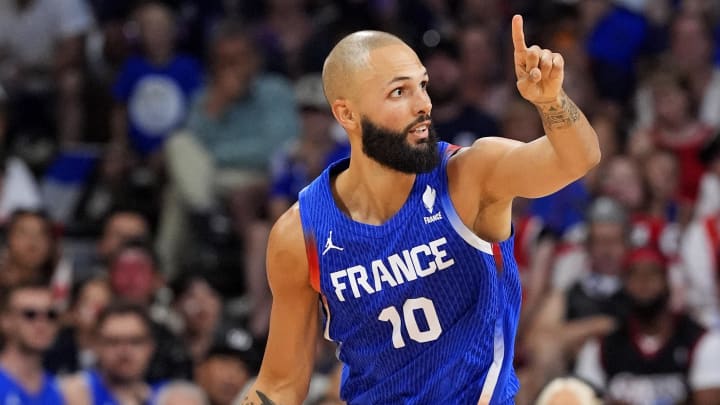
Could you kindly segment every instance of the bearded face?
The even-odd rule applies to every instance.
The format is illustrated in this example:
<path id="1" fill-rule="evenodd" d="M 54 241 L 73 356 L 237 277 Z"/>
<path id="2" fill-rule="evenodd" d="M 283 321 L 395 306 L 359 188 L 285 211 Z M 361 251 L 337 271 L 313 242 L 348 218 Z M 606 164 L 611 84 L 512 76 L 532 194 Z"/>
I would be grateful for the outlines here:
<path id="1" fill-rule="evenodd" d="M 437 167 L 440 161 L 438 150 L 438 137 L 432 125 L 418 125 L 431 120 L 428 115 L 420 117 L 400 132 L 389 129 L 376 124 L 366 117 L 362 117 L 362 143 L 363 151 L 367 156 L 386 167 L 403 173 L 412 174 L 426 173 Z M 420 138 L 415 145 L 409 141 L 411 137 Z"/>

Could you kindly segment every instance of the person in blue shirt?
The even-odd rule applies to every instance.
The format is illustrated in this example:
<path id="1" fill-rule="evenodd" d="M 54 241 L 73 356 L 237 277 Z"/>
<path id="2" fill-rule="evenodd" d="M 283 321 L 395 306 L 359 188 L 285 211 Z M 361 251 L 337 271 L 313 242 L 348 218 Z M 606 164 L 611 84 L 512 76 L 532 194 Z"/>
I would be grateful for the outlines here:
<path id="1" fill-rule="evenodd" d="M 200 63 L 192 57 L 175 52 L 176 23 L 171 8 L 159 2 L 147 2 L 140 6 L 133 14 L 138 29 L 141 53 L 130 57 L 125 63 L 112 90 L 113 95 L 117 103 L 112 116 L 112 141 L 117 145 L 130 146 L 133 152 L 142 158 L 157 153 L 170 133 L 184 124 L 191 98 L 202 82 L 202 69 Z"/>
<path id="2" fill-rule="evenodd" d="M 268 238 L 267 275 L 273 295 L 269 336 L 259 376 L 240 404 L 299 405 L 307 395 L 319 331 L 338 344 L 338 357 L 344 364 L 340 394 L 348 404 L 400 404 L 511 405 L 520 385 L 512 365 L 520 308 L 520 280 L 513 252 L 511 210 L 514 197 L 535 198 L 552 193 L 586 174 L 601 159 L 597 135 L 581 111 L 562 89 L 565 61 L 560 54 L 525 43 L 522 16 L 515 15 L 512 22 L 516 84 L 521 96 L 536 106 L 547 134 L 529 143 L 487 136 L 464 148 L 441 142 L 432 125 L 432 104 L 427 92 L 428 74 L 415 52 L 398 37 L 379 31 L 359 31 L 346 36 L 330 51 L 323 68 L 324 91 L 334 116 L 347 133 L 351 147 L 350 158 L 334 163 L 300 193 L 299 201 L 277 220 Z"/>
<path id="3" fill-rule="evenodd" d="M 162 386 L 162 381 L 150 385 L 143 380 L 155 347 L 151 327 L 151 320 L 142 306 L 125 302 L 114 302 L 104 309 L 98 317 L 95 337 L 96 341 L 97 368 L 80 372 L 61 380 L 62 391 L 69 404 L 108 405 L 144 405 L 150 403 Z"/>
<path id="4" fill-rule="evenodd" d="M 55 378 L 44 370 L 42 364 L 43 356 L 53 342 L 57 333 L 59 313 L 53 308 L 52 291 L 47 281 L 30 280 L 12 287 L 2 294 L 2 307 L 1 322 L 4 341 L 4 346 L 0 354 L 0 404 L 42 405 L 60 405 L 65 404 Z"/>

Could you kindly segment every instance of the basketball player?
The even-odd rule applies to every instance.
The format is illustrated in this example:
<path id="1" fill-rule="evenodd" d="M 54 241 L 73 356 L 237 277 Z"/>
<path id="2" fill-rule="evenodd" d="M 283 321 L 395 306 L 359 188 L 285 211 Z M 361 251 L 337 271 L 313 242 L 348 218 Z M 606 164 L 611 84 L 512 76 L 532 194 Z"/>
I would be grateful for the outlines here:
<path id="1" fill-rule="evenodd" d="M 339 343 L 339 359 L 345 364 L 340 395 L 350 404 L 511 404 L 519 386 L 511 365 L 520 304 L 520 283 L 512 252 L 511 203 L 515 196 L 530 198 L 548 195 L 587 173 L 601 158 L 596 135 L 584 116 L 562 90 L 563 56 L 525 43 L 521 16 L 514 16 L 512 25 L 517 86 L 522 96 L 537 106 L 548 135 L 527 144 L 500 138 L 482 138 L 464 150 L 438 141 L 431 124 L 431 102 L 426 92 L 427 72 L 415 53 L 399 39 L 384 32 L 360 31 L 343 38 L 328 55 L 323 70 L 324 89 L 335 117 L 349 135 L 351 158 L 332 165 L 300 194 L 299 201 L 278 220 L 270 235 L 267 260 L 269 281 L 274 296 L 269 339 L 260 375 L 241 404 L 299 405 L 304 400 L 313 366 L 315 340 L 319 329 L 318 296 L 322 304 L 324 336 Z"/>

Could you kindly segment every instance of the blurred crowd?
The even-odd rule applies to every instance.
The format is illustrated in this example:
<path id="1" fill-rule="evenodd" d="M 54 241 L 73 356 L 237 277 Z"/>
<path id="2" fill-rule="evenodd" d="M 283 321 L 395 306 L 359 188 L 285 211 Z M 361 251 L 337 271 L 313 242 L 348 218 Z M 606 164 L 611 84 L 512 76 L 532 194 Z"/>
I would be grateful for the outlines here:
<path id="1" fill-rule="evenodd" d="M 3 236 L 0 257 L 0 402 L 9 404 L 139 404 L 230 404 L 240 402 L 243 389 L 258 371 L 267 334 L 271 297 L 264 272 L 265 246 L 271 224 L 297 200 L 297 193 L 331 162 L 348 154 L 348 144 L 325 102 L 319 73 L 326 55 L 338 39 L 358 29 L 378 29 L 398 35 L 416 50 L 429 72 L 433 123 L 442 140 L 464 146 L 481 137 L 497 135 L 529 143 L 544 133 L 536 108 L 520 98 L 515 86 L 509 21 L 513 13 L 523 13 L 527 41 L 561 53 L 565 59 L 565 90 L 588 117 L 599 136 L 603 158 L 594 172 L 552 195 L 535 200 L 516 199 L 513 207 L 516 254 L 523 282 L 523 304 L 514 360 L 521 383 L 517 404 L 531 404 L 552 380 L 571 376 L 591 386 L 594 395 L 611 404 L 720 404 L 720 79 L 720 2 L 713 0 L 109 0 L 1 0 L 0 5 L 0 222 Z M 339 404 L 340 371 L 333 343 L 320 340 L 307 404 Z"/>

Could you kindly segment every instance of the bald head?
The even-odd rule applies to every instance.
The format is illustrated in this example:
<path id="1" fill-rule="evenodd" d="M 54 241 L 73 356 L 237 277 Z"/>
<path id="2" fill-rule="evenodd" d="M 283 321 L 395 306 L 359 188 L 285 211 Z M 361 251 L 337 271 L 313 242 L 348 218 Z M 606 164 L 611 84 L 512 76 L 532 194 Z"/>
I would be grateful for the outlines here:
<path id="1" fill-rule="evenodd" d="M 353 83 L 355 83 L 354 77 L 356 73 L 369 67 L 370 52 L 379 48 L 392 45 L 402 45 L 407 46 L 401 39 L 391 34 L 379 31 L 371 31 L 367 30 L 353 33 L 343 38 L 331 51 L 325 61 L 322 74 L 323 86 L 326 98 L 331 105 L 337 98 L 350 98 L 354 93 Z"/>

